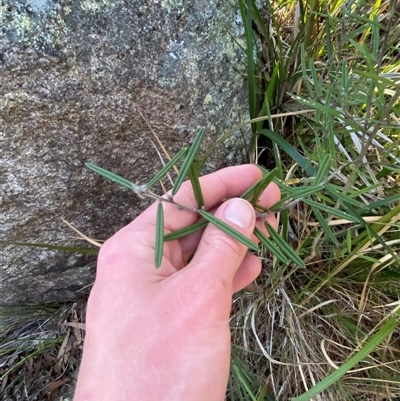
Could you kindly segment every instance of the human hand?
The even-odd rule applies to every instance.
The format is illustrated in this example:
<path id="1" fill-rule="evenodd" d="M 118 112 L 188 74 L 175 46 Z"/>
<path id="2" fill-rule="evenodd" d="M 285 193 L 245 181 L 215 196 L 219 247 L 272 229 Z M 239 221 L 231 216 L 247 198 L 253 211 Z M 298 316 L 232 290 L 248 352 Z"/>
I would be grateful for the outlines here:
<path id="1" fill-rule="evenodd" d="M 162 263 L 159 269 L 154 269 L 154 247 L 157 204 L 153 205 L 102 245 L 99 255 L 96 280 L 88 301 L 84 350 L 74 401 L 164 401 L 223 401 L 229 372 L 231 346 L 229 324 L 232 295 L 252 282 L 260 274 L 261 262 L 257 256 L 248 254 L 245 246 L 211 224 L 203 231 L 181 239 L 165 243 Z M 206 209 L 248 237 L 256 241 L 253 232 L 255 224 L 265 232 L 264 223 L 256 220 L 253 206 L 241 199 L 222 200 L 238 197 L 262 177 L 261 171 L 252 164 L 223 169 L 200 179 Z M 195 223 L 199 219 L 196 214 L 180 210 L 171 204 L 164 202 L 165 234 Z M 173 200 L 190 207 L 198 207 L 190 183 L 186 181 Z M 280 199 L 279 188 L 272 182 L 261 196 L 259 203 L 267 209 Z M 266 218 L 276 228 L 276 219 L 271 215 Z M 195 252 L 192 261 L 185 267 L 185 260 Z"/>

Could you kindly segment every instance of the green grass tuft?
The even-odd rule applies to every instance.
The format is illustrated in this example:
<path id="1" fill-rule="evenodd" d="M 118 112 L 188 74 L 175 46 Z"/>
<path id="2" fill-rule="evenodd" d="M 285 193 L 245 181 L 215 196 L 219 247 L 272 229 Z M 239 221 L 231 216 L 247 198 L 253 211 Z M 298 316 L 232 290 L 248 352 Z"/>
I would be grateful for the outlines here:
<path id="1" fill-rule="evenodd" d="M 400 285 L 400 205 L 399 201 L 400 167 L 399 135 L 400 131 L 400 10 L 397 2 L 366 2 L 335 0 L 285 1 L 267 2 L 251 3 L 252 26 L 263 45 L 254 75 L 263 79 L 263 99 L 252 114 L 262 117 L 255 119 L 257 140 L 264 136 L 270 141 L 266 149 L 259 148 L 254 160 L 263 161 L 262 154 L 273 155 L 278 173 L 274 180 L 282 190 L 282 201 L 270 209 L 278 212 L 280 224 L 277 234 L 283 242 L 305 262 L 303 269 L 287 254 L 277 254 L 269 242 L 263 239 L 264 248 L 261 254 L 264 264 L 263 272 L 250 291 L 235 295 L 231 327 L 242 371 L 247 369 L 253 376 L 250 400 L 263 390 L 275 399 L 318 400 L 397 399 L 400 395 L 400 338 L 398 328 L 398 316 Z M 229 390 L 228 400 L 240 399 Z"/>

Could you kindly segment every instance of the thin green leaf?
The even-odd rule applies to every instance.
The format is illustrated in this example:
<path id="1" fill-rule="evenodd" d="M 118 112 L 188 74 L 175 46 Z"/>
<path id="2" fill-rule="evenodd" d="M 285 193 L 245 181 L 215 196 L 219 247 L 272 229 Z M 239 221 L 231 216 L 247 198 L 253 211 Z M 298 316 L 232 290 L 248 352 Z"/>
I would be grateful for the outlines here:
<path id="1" fill-rule="evenodd" d="M 187 148 L 183 148 L 167 163 L 165 165 L 147 184 L 147 188 L 150 188 L 162 179 L 174 166 L 185 154 L 187 152 Z"/>
<path id="2" fill-rule="evenodd" d="M 325 184 L 321 184 L 314 186 L 315 185 L 306 186 L 292 187 L 288 186 L 288 189 L 289 193 L 293 199 L 301 199 L 307 196 L 309 196 L 318 192 L 325 188 Z"/>
<path id="3" fill-rule="evenodd" d="M 134 186 L 134 184 L 130 181 L 118 175 L 107 170 L 92 163 L 85 163 L 86 167 L 99 174 L 106 178 L 123 186 L 127 188 L 132 190 Z"/>
<path id="4" fill-rule="evenodd" d="M 188 172 L 191 166 L 194 161 L 199 149 L 203 139 L 205 130 L 202 127 L 199 131 L 193 143 L 190 148 L 177 177 L 172 190 L 172 195 L 175 195 L 188 175 Z"/>
<path id="5" fill-rule="evenodd" d="M 282 198 L 277 202 L 269 208 L 269 212 L 274 213 L 285 209 L 287 205 L 293 201 L 293 196 L 291 195 L 289 195 Z"/>
<path id="6" fill-rule="evenodd" d="M 163 256 L 164 240 L 164 217 L 163 206 L 161 202 L 157 206 L 156 227 L 155 252 L 155 267 L 158 268 L 161 266 Z"/>
<path id="7" fill-rule="evenodd" d="M 316 172 L 315 168 L 309 164 L 308 160 L 302 155 L 297 151 L 297 149 L 283 138 L 270 130 L 264 129 L 259 132 L 266 136 L 274 142 L 305 170 L 309 176 L 315 176 Z"/>
<path id="8" fill-rule="evenodd" d="M 383 225 L 389 224 L 392 219 L 400 213 L 400 203 L 386 214 L 382 216 L 379 220 L 372 224 L 366 224 L 371 230 L 377 233 L 382 229 Z M 365 232 L 360 233 L 357 237 L 352 240 L 353 245 L 356 245 L 358 242 L 358 245 L 353 253 L 358 251 L 370 240 L 368 231 L 363 231 Z M 390 249 L 388 246 L 383 248 L 387 250 L 386 248 Z"/>
<path id="9" fill-rule="evenodd" d="M 304 99 L 299 96 L 293 95 L 292 94 L 293 99 L 302 104 L 308 107 L 314 108 L 316 110 L 321 111 L 328 114 L 338 118 L 343 118 L 343 114 L 339 111 L 327 105 L 322 104 L 317 101 L 313 99 Z"/>
<path id="10" fill-rule="evenodd" d="M 214 225 L 229 235 L 249 248 L 255 251 L 259 251 L 258 245 L 256 244 L 244 235 L 224 222 L 220 220 L 211 214 L 211 213 L 201 210 L 200 209 L 199 214 Z"/>
<path id="11" fill-rule="evenodd" d="M 254 184 L 247 190 L 241 195 L 241 198 L 246 199 L 246 200 L 253 196 L 254 192 L 258 185 L 259 185 L 260 181 L 259 181 Z M 266 169 L 262 166 L 261 165 L 257 165 L 257 166 L 261 171 L 264 177 L 271 173 L 270 172 L 270 171 Z M 278 184 L 282 185 L 279 180 L 274 180 L 274 182 L 278 183 Z M 286 186 L 283 187 L 286 188 Z"/>
<path id="12" fill-rule="evenodd" d="M 230 381 L 235 389 L 231 394 L 230 397 L 232 400 L 241 401 L 257 401 L 254 390 L 252 389 L 258 388 L 258 382 L 257 378 L 250 368 L 243 363 L 238 355 L 236 350 L 232 346 L 232 353 L 230 371 Z"/>
<path id="13" fill-rule="evenodd" d="M 284 171 L 283 173 L 284 168 L 281 157 L 278 144 L 276 142 L 274 143 L 273 144 L 273 152 L 274 156 L 275 164 L 278 170 L 278 177 L 281 183 L 284 179 Z"/>
<path id="14" fill-rule="evenodd" d="M 277 89 L 277 85 L 279 70 L 280 65 L 279 61 L 277 61 L 275 66 L 274 67 L 270 81 L 268 83 L 266 90 L 265 95 L 269 102 L 269 104 L 273 104 L 274 96 L 275 93 Z"/>
<path id="15" fill-rule="evenodd" d="M 356 217 L 350 214 L 334 208 L 314 201 L 310 199 L 303 199 L 304 203 L 308 204 L 312 207 L 320 210 L 330 214 L 337 217 L 351 221 L 355 222 L 360 223 L 359 219 Z"/>
<path id="16" fill-rule="evenodd" d="M 379 259 L 371 257 L 367 255 L 360 254 L 358 257 L 360 258 L 358 259 L 363 259 L 371 263 L 371 264 L 376 263 L 380 263 Z M 349 252 L 350 253 L 351 251 L 351 247 Z"/>
<path id="17" fill-rule="evenodd" d="M 364 71 L 359 69 L 356 69 L 352 70 L 353 73 L 359 75 L 360 77 L 364 77 L 369 79 L 377 83 L 381 83 L 386 85 L 389 86 L 393 86 L 395 83 L 395 81 L 389 78 L 387 78 L 383 75 L 377 75 L 377 74 L 370 71 Z"/>
<path id="18" fill-rule="evenodd" d="M 293 401 L 307 401 L 313 398 L 342 378 L 346 373 L 363 360 L 381 344 L 385 339 L 391 335 L 398 326 L 397 316 L 393 316 L 385 323 L 377 333 L 373 335 L 369 341 L 357 352 L 352 357 L 324 379 L 302 395 L 291 400 Z"/>
<path id="19" fill-rule="evenodd" d="M 269 36 L 268 30 L 264 20 L 260 13 L 256 4 L 255 1 L 252 1 L 251 4 L 252 17 L 258 28 L 263 36 L 266 38 Z"/>
<path id="20" fill-rule="evenodd" d="M 292 188 L 288 187 L 291 191 L 290 193 L 272 206 L 269 209 L 270 212 L 276 212 L 282 210 L 285 206 L 293 201 L 302 199 L 310 195 L 314 194 L 324 188 L 323 183 L 318 186 L 313 186 L 301 188 L 302 187 Z"/>
<path id="21" fill-rule="evenodd" d="M 346 239 L 347 251 L 350 255 L 352 248 L 352 230 L 347 230 Z"/>
<path id="22" fill-rule="evenodd" d="M 27 356 L 23 357 L 22 356 L 18 358 L 16 363 L 12 364 L 8 369 L 4 369 L 5 371 L 1 377 L 0 375 L 0 381 L 2 381 L 14 370 L 23 365 L 30 359 L 37 355 L 39 355 L 43 354 L 45 350 L 54 347 L 54 345 L 60 343 L 62 339 L 58 339 L 51 342 L 49 343 L 44 346 L 38 346 L 38 348 Z"/>
<path id="23" fill-rule="evenodd" d="M 194 224 L 173 232 L 164 236 L 164 241 L 170 241 L 178 239 L 192 234 L 204 228 L 210 223 L 206 220 L 204 221 L 198 222 Z"/>
<path id="24" fill-rule="evenodd" d="M 285 264 L 289 263 L 289 261 L 286 257 L 276 245 L 257 227 L 255 227 L 254 233 L 255 235 L 266 248 L 283 263 Z"/>
<path id="25" fill-rule="evenodd" d="M 332 230 L 328 224 L 327 223 L 325 219 L 319 211 L 318 209 L 313 209 L 313 212 L 314 214 L 321 226 L 323 231 L 327 236 L 335 245 L 339 245 L 339 243 Z"/>
<path id="26" fill-rule="evenodd" d="M 382 187 L 382 184 L 383 183 L 379 182 L 377 183 L 369 186 L 365 186 L 360 188 L 355 189 L 357 190 L 349 189 L 348 197 L 355 198 L 366 193 L 372 192 L 376 189 Z M 331 186 L 337 188 L 343 188 L 330 183 L 327 187 Z M 376 179 L 379 180 L 379 179 L 376 175 Z M 367 206 L 369 210 L 369 205 L 367 205 Z"/>
<path id="27" fill-rule="evenodd" d="M 332 57 L 333 51 L 332 47 L 333 41 L 331 35 L 332 31 L 333 33 L 330 23 L 330 19 L 329 17 L 325 19 L 325 42 L 327 53 L 327 58 L 329 61 Z"/>
<path id="28" fill-rule="evenodd" d="M 252 401 L 257 401 L 252 391 L 248 382 L 248 378 L 246 376 L 242 375 L 242 373 L 238 367 L 232 364 L 231 369 L 232 374 L 235 374 L 238 383 L 240 384 L 240 388 L 242 388 L 245 390 L 245 394 L 250 397 Z"/>
<path id="29" fill-rule="evenodd" d="M 282 238 L 288 238 L 289 228 L 289 214 L 290 214 L 288 210 L 283 210 L 280 214 L 280 215 Z"/>
<path id="30" fill-rule="evenodd" d="M 396 195 L 391 196 L 376 202 L 369 204 L 368 207 L 371 210 L 380 208 L 389 204 L 392 203 L 398 202 L 400 199 L 400 194 L 396 194 Z"/>
<path id="31" fill-rule="evenodd" d="M 377 16 L 376 14 L 372 16 L 374 23 L 373 25 L 372 23 L 372 29 L 373 47 L 373 51 L 374 59 L 377 59 L 379 54 L 380 46 L 380 36 L 379 21 Z"/>
<path id="32" fill-rule="evenodd" d="M 342 189 L 341 187 L 337 187 L 331 184 L 327 184 L 326 189 L 329 194 L 335 199 L 339 199 L 343 201 L 345 203 L 358 207 L 359 209 L 370 210 L 370 205 L 366 205 L 352 198 L 348 195 L 341 193 Z"/>
<path id="33" fill-rule="evenodd" d="M 267 222 L 266 221 L 266 226 L 271 237 L 275 242 L 276 244 L 285 255 L 294 262 L 298 265 L 302 267 L 306 267 L 304 262 L 290 245 L 285 241 L 283 239 L 275 229 Z"/>
<path id="34" fill-rule="evenodd" d="M 265 94 L 263 104 L 260 111 L 258 115 L 258 117 L 261 117 L 268 116 L 268 121 L 270 126 L 271 126 L 272 120 L 270 109 L 267 97 Z M 265 121 L 258 121 L 256 124 L 256 133 L 257 133 L 262 129 L 264 122 Z M 258 138 L 258 135 L 254 137 L 254 138 Z"/>
<path id="35" fill-rule="evenodd" d="M 246 51 L 247 55 L 247 76 L 248 86 L 249 104 L 250 118 L 252 119 L 256 117 L 256 82 L 255 77 L 254 58 L 253 39 L 252 16 L 251 1 L 239 0 L 239 6 L 241 14 L 245 35 L 247 47 Z M 252 128 L 253 134 L 255 134 L 256 124 L 252 122 Z"/>
<path id="36" fill-rule="evenodd" d="M 75 253 L 90 254 L 98 254 L 100 249 L 92 248 L 84 248 L 69 246 L 62 246 L 49 244 L 37 243 L 24 242 L 16 241 L 8 241 L 0 240 L 0 245 L 8 246 L 8 245 L 32 247 L 48 249 L 52 250 L 56 250 Z"/>
<path id="37" fill-rule="evenodd" d="M 260 181 L 259 181 L 254 184 L 247 190 L 241 195 L 241 198 L 246 200 L 253 196 L 254 192 L 256 189 Z"/>
<path id="38" fill-rule="evenodd" d="M 195 164 L 192 164 L 190 168 L 189 169 L 188 174 L 197 203 L 198 204 L 198 208 L 202 208 L 204 205 L 204 200 L 203 196 L 199 179 L 199 175 L 197 169 L 195 168 Z"/>
<path id="39" fill-rule="evenodd" d="M 369 69 L 373 71 L 373 66 L 374 68 L 373 62 L 375 62 L 377 61 L 372 59 L 374 58 L 373 55 L 365 45 L 363 45 L 359 44 L 359 43 L 351 38 L 349 38 L 350 43 L 362 54 L 364 55 L 365 59 L 372 68 Z"/>
<path id="40" fill-rule="evenodd" d="M 398 259 L 393 250 L 391 247 L 387 246 L 386 242 L 382 239 L 381 235 L 378 235 L 376 230 L 372 228 L 375 226 L 373 225 L 368 224 L 358 212 L 351 207 L 353 206 L 348 206 L 348 210 L 354 217 L 358 219 L 359 224 L 366 230 L 367 234 L 370 238 L 373 237 L 381 246 L 382 244 L 383 249 L 387 252 L 392 256 L 394 260 Z"/>
<path id="41" fill-rule="evenodd" d="M 274 168 L 269 174 L 265 176 L 259 181 L 257 186 L 254 192 L 251 202 L 253 205 L 258 202 L 258 200 L 260 196 L 267 187 L 272 181 L 276 175 L 277 173 L 277 168 Z"/>
<path id="42" fill-rule="evenodd" d="M 322 161 L 320 162 L 319 167 L 317 171 L 317 173 L 315 177 L 314 184 L 317 185 L 321 183 L 327 178 L 329 171 L 331 163 L 331 158 L 333 157 L 329 154 L 326 154 Z"/>

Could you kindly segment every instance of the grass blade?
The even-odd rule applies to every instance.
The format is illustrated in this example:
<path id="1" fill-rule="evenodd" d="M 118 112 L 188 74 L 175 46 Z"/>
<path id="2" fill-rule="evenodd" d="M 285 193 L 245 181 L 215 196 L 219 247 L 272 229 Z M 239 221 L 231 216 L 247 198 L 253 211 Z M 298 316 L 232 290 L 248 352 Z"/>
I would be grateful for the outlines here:
<path id="1" fill-rule="evenodd" d="M 9 373 L 10 373 L 17 368 L 22 365 L 28 360 L 32 358 L 37 355 L 40 355 L 45 350 L 60 342 L 59 338 L 58 340 L 56 340 L 52 343 L 50 343 L 43 347 L 39 347 L 34 351 L 25 357 L 23 357 L 20 359 L 14 364 L 9 368 L 8 368 L 2 376 L 0 376 L 0 381 L 3 381 Z"/>
<path id="2" fill-rule="evenodd" d="M 317 185 L 307 186 L 301 187 L 297 187 L 293 188 L 289 187 L 292 192 L 292 195 L 293 199 L 299 199 L 304 198 L 322 190 L 325 186 L 324 184 L 321 184 Z"/>
<path id="3" fill-rule="evenodd" d="M 318 185 L 320 186 L 305 187 L 303 188 L 299 187 L 295 189 L 288 187 L 286 188 L 290 190 L 290 194 L 286 196 L 269 208 L 269 212 L 277 212 L 285 209 L 290 204 L 296 200 L 300 200 L 308 196 L 320 191 L 324 188 L 324 185 Z"/>
<path id="4" fill-rule="evenodd" d="M 312 388 L 298 397 L 292 399 L 292 401 L 307 401 L 315 397 L 336 382 L 358 363 L 367 357 L 380 344 L 389 336 L 394 332 L 398 325 L 397 320 L 397 316 L 393 316 L 385 323 L 377 333 L 373 335 L 369 341 L 347 361 L 344 363 L 336 370 Z"/>
<path id="5" fill-rule="evenodd" d="M 249 104 L 250 118 L 256 118 L 256 85 L 254 65 L 253 44 L 252 12 L 251 5 L 251 1 L 239 0 L 239 6 L 242 18 L 245 33 L 247 48 L 247 76 L 248 84 Z M 256 124 L 252 123 L 252 128 L 253 134 L 255 134 Z"/>
<path id="6" fill-rule="evenodd" d="M 163 254 L 164 242 L 164 218 L 163 207 L 162 203 L 159 203 L 157 208 L 156 227 L 155 251 L 155 267 L 158 268 L 161 266 Z"/>
<path id="7" fill-rule="evenodd" d="M 319 167 L 317 173 L 315 177 L 314 184 L 317 185 L 323 182 L 324 180 L 327 176 L 329 172 L 332 157 L 330 154 L 326 154 L 322 161 L 320 162 Z"/>
<path id="8" fill-rule="evenodd" d="M 86 167 L 99 174 L 106 178 L 123 186 L 131 190 L 134 186 L 134 184 L 130 181 L 118 175 L 107 170 L 92 163 L 85 163 Z"/>
<path id="9" fill-rule="evenodd" d="M 368 205 L 368 208 L 371 210 L 376 208 L 380 208 L 384 206 L 386 206 L 390 203 L 394 203 L 400 201 L 400 194 L 396 194 L 396 195 L 391 196 L 381 200 L 375 202 Z"/>
<path id="10" fill-rule="evenodd" d="M 315 176 L 316 171 L 314 167 L 310 165 L 307 159 L 297 151 L 297 149 L 283 138 L 270 130 L 264 129 L 259 132 L 267 137 L 275 143 L 303 168 L 309 176 Z"/>
<path id="11" fill-rule="evenodd" d="M 164 236 L 164 241 L 170 241 L 178 239 L 192 234 L 204 228 L 210 223 L 206 220 L 204 221 L 198 222 L 194 224 L 173 232 Z"/>
<path id="12" fill-rule="evenodd" d="M 181 186 L 183 182 L 187 176 L 190 168 L 197 154 L 203 139 L 205 130 L 202 127 L 199 131 L 193 143 L 190 148 L 188 153 L 184 161 L 180 171 L 177 177 L 172 190 L 172 195 L 175 195 Z"/>
<path id="13" fill-rule="evenodd" d="M 252 18 L 256 24 L 261 33 L 264 37 L 268 37 L 269 35 L 268 30 L 265 24 L 265 22 L 258 9 L 256 4 L 254 0 L 251 1 L 251 6 Z"/>
<path id="14" fill-rule="evenodd" d="M 283 263 L 285 264 L 289 263 L 289 261 L 286 257 L 281 251 L 258 227 L 255 227 L 254 233 L 255 235 L 266 248 Z"/>
<path id="15" fill-rule="evenodd" d="M 174 166 L 185 154 L 187 152 L 187 148 L 183 148 L 167 163 L 165 165 L 149 182 L 147 185 L 147 188 L 150 188 L 163 178 Z"/>
<path id="16" fill-rule="evenodd" d="M 249 248 L 255 251 L 259 251 L 258 245 L 238 231 L 230 226 L 226 223 L 220 220 L 211 214 L 211 213 L 201 210 L 200 209 L 199 214 L 214 225 L 229 235 Z"/>
<path id="17" fill-rule="evenodd" d="M 360 223 L 359 219 L 354 216 L 350 214 L 334 208 L 314 201 L 310 199 L 303 199 L 303 202 L 309 205 L 314 209 L 314 208 L 330 214 L 334 216 L 354 222 Z"/>
<path id="18" fill-rule="evenodd" d="M 39 243 L 35 243 L 15 241 L 8 241 L 0 240 L 0 245 L 9 246 L 9 245 L 22 246 L 41 248 L 46 249 L 63 251 L 68 252 L 87 254 L 98 254 L 100 249 L 92 248 L 84 248 L 69 246 L 63 246 L 47 244 Z"/>
<path id="19" fill-rule="evenodd" d="M 302 267 L 306 267 L 304 262 L 295 251 L 279 234 L 268 222 L 266 222 L 266 226 L 271 237 L 275 242 L 276 244 L 285 255 L 294 262 L 298 265 Z"/>
<path id="20" fill-rule="evenodd" d="M 345 203 L 352 205 L 356 207 L 361 210 L 371 210 L 372 208 L 368 205 L 362 203 L 352 198 L 348 195 L 341 192 L 342 188 L 341 187 L 337 187 L 332 184 L 327 184 L 326 188 L 327 192 L 331 195 L 333 199 L 339 199 Z M 357 191 L 355 194 L 358 196 L 361 191 Z"/>
<path id="21" fill-rule="evenodd" d="M 339 243 L 332 230 L 318 209 L 313 209 L 313 212 L 314 214 L 321 226 L 323 231 L 327 236 L 335 245 L 339 245 Z"/>
<path id="22" fill-rule="evenodd" d="M 274 168 L 269 174 L 265 176 L 259 181 L 257 186 L 255 189 L 251 202 L 253 205 L 257 203 L 259 199 L 259 198 L 262 193 L 272 181 L 275 177 L 277 173 L 277 168 Z"/>

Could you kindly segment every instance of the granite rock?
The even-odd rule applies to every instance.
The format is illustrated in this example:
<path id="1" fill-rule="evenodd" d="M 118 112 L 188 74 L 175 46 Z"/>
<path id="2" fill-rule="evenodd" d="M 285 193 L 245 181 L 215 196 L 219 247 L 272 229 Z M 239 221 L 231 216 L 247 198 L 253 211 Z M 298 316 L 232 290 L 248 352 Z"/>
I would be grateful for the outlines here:
<path id="1" fill-rule="evenodd" d="M 245 44 L 236 0 L 189 1 L 174 0 L 4 0 L 0 6 L 0 140 L 2 153 L 0 160 L 0 240 L 86 247 L 90 245 L 74 238 L 75 234 L 61 221 L 62 217 L 91 238 L 105 239 L 134 218 L 148 203 L 86 169 L 83 163 L 90 161 L 138 183 L 145 183 L 162 165 L 154 146 L 156 133 L 170 154 L 175 154 L 182 146 L 190 144 L 199 127 L 206 127 L 205 151 L 224 132 L 247 118 L 247 95 L 244 77 L 245 55 L 238 44 Z M 0 250 L 1 260 L 1 305 L 36 303 L 75 298 L 85 293 L 95 275 L 95 256 L 18 246 L 2 246 Z M 209 172 L 226 165 L 237 164 L 244 160 L 245 132 L 238 132 L 216 149 L 203 171 Z"/>

